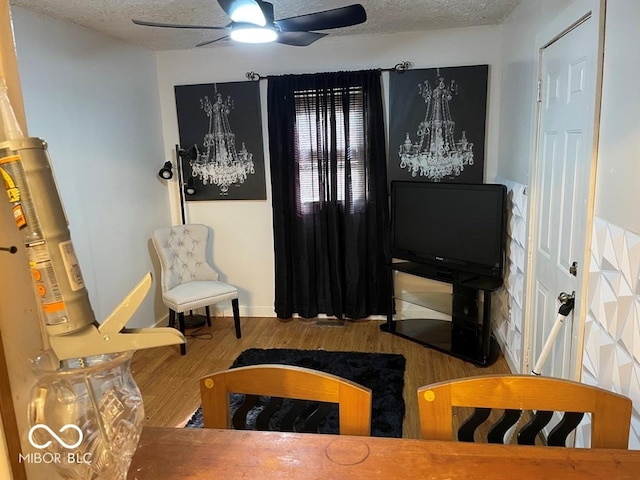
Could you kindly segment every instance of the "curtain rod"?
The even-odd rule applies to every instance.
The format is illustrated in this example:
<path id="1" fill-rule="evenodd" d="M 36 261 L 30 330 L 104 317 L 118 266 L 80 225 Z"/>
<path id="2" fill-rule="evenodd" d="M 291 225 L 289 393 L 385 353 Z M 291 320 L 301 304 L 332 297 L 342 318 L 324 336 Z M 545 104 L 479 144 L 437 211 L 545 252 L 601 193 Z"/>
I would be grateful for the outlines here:
<path id="1" fill-rule="evenodd" d="M 387 71 L 391 72 L 403 73 L 409 69 L 413 68 L 413 63 L 409 61 L 404 61 L 397 63 L 393 68 L 384 68 L 379 70 L 383 71 Z M 253 71 L 245 73 L 247 79 L 250 81 L 256 81 L 263 80 L 268 78 L 268 76 L 263 76 Z"/>

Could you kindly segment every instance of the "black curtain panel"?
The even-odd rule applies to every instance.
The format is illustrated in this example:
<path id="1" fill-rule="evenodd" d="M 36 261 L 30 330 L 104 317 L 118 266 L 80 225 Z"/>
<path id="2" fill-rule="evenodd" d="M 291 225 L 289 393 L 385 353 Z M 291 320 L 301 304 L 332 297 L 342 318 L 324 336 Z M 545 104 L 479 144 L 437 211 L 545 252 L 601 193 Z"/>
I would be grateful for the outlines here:
<path id="1" fill-rule="evenodd" d="M 340 318 L 362 318 L 375 314 L 386 314 L 390 304 L 390 277 L 386 267 L 389 260 L 389 228 L 385 145 L 380 71 L 363 71 L 268 77 L 268 116 L 272 191 L 275 259 L 275 310 L 278 317 L 289 318 L 295 313 L 307 319 L 322 313 Z"/>

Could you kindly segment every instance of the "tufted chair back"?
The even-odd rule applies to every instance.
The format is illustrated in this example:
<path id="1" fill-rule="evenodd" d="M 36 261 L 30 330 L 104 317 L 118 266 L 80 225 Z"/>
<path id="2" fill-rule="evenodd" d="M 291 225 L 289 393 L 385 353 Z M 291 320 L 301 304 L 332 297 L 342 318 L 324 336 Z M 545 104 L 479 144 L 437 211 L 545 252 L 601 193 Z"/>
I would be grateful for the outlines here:
<path id="1" fill-rule="evenodd" d="M 189 224 L 177 226 L 158 228 L 152 235 L 153 242 L 161 263 L 161 285 L 164 292 L 168 291 L 178 285 L 192 281 L 209 280 L 218 281 L 218 274 L 209 264 L 206 257 L 209 237 L 209 230 L 207 226 L 200 224 Z"/>

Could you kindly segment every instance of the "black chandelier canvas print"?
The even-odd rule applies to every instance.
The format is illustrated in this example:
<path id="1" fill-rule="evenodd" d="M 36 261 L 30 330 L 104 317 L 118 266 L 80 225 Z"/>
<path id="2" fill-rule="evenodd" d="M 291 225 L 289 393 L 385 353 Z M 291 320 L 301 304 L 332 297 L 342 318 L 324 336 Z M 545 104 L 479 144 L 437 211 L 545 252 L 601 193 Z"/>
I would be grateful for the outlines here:
<path id="1" fill-rule="evenodd" d="M 259 88 L 258 82 L 231 82 L 175 86 L 175 93 L 180 145 L 184 150 L 196 144 L 198 151 L 197 159 L 182 160 L 184 182 L 193 182 L 196 193 L 187 197 L 187 201 L 210 200 L 266 200 L 266 192 L 262 128 Z"/>
<path id="2" fill-rule="evenodd" d="M 390 73 L 389 156 L 388 172 L 390 180 L 404 180 L 444 182 L 483 183 L 488 72 L 488 65 L 477 65 L 413 70 Z"/>

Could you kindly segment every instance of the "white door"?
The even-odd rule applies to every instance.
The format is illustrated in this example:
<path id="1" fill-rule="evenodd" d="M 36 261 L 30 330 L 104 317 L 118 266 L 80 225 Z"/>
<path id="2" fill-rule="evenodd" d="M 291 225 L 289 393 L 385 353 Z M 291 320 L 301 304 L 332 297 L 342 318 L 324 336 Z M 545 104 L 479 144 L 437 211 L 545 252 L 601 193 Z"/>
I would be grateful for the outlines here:
<path id="1" fill-rule="evenodd" d="M 556 320 L 560 303 L 556 299 L 561 292 L 576 293 L 575 309 L 564 322 L 542 369 L 542 375 L 578 379 L 577 360 L 582 337 L 581 332 L 583 322 L 582 287 L 586 279 L 583 275 L 588 271 L 586 246 L 591 212 L 591 185 L 596 96 L 598 36 L 596 20 L 589 15 L 540 51 L 539 107 L 537 157 L 534 162 L 535 181 L 532 231 L 533 255 L 533 275 L 530 288 L 532 334 L 528 370 L 535 365 Z M 577 275 L 569 272 L 574 261 L 577 265 Z"/>

